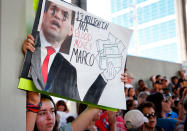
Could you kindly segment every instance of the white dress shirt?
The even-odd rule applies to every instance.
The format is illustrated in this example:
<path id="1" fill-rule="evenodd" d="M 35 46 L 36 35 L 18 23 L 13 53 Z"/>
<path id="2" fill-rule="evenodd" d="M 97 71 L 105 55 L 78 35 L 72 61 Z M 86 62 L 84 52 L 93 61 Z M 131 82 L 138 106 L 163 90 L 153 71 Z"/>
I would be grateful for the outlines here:
<path id="1" fill-rule="evenodd" d="M 48 46 L 52 46 L 53 45 L 49 43 L 46 39 L 42 31 L 40 31 L 40 35 L 41 49 L 41 68 L 42 66 L 44 61 L 47 55 L 47 51 L 46 47 Z M 55 54 L 54 52 L 51 56 L 50 54 L 49 60 L 48 67 L 48 72 L 49 72 L 51 65 L 57 53 L 59 52 L 60 48 L 53 48 L 55 49 Z"/>

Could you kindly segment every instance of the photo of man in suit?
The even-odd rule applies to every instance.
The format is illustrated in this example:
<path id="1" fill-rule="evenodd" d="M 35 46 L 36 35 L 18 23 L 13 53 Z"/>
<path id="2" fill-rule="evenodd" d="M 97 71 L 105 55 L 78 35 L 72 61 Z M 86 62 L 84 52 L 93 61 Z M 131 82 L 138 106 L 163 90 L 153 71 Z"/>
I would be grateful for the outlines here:
<path id="1" fill-rule="evenodd" d="M 63 57 L 63 49 L 62 47 L 66 48 L 70 48 L 72 34 L 73 34 L 75 12 L 65 7 L 49 1 L 46 1 L 45 8 L 42 21 L 41 28 L 40 32 L 38 33 L 38 37 L 35 38 L 35 50 L 32 55 L 31 66 L 31 75 L 35 85 L 38 90 L 49 92 L 72 99 L 81 100 L 79 94 L 77 83 L 77 72 L 75 67 Z M 102 73 L 96 79 L 88 90 L 83 100 L 84 101 L 92 103 L 97 104 L 106 85 L 108 80 L 113 79 L 117 73 L 115 69 L 111 63 L 109 63 L 108 68 Z M 32 43 L 31 39 L 27 38 L 27 43 Z M 70 45 L 68 46 L 64 46 L 65 44 Z M 64 49 L 66 51 L 69 49 Z"/>
<path id="2" fill-rule="evenodd" d="M 45 9 L 44 12 L 41 26 L 41 30 L 39 33 L 38 41 L 36 45 L 40 45 L 35 47 L 35 51 L 32 55 L 31 66 L 31 75 L 34 82 L 36 86 L 39 90 L 50 92 L 64 96 L 69 98 L 74 99 L 80 100 L 79 91 L 78 93 L 77 84 L 76 71 L 75 67 L 68 62 L 59 51 L 61 46 L 67 37 L 73 36 L 72 35 L 73 31 L 74 17 L 74 12 L 64 7 L 49 1 L 46 1 Z M 71 40 L 70 43 L 68 44 L 71 44 Z"/>

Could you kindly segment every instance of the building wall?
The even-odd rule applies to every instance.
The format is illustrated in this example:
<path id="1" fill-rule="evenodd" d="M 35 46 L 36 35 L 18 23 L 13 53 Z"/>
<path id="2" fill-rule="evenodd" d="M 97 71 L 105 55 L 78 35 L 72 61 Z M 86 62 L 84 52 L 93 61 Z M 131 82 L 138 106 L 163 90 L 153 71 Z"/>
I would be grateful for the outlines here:
<path id="1" fill-rule="evenodd" d="M 17 88 L 19 80 L 19 76 L 23 62 L 24 57 L 22 53 L 21 46 L 23 41 L 26 36 L 25 31 L 26 31 L 25 16 L 25 5 L 26 1 L 24 0 L 0 0 L 0 55 L 0 130 L 5 131 L 24 131 L 25 129 L 25 102 L 26 98 L 25 91 L 22 91 L 18 89 Z"/>
<path id="2" fill-rule="evenodd" d="M 126 65 L 128 69 L 128 72 L 132 73 L 132 74 L 134 78 L 134 83 L 132 84 L 136 85 L 138 80 L 141 79 L 145 80 L 147 82 L 152 75 L 157 75 L 159 74 L 163 76 L 166 76 L 169 81 L 171 77 L 175 75 L 179 75 L 177 74 L 178 70 L 182 69 L 182 65 L 178 63 L 174 63 L 165 61 L 162 61 L 151 59 L 140 57 L 132 56 L 128 56 L 127 59 L 127 63 Z"/>

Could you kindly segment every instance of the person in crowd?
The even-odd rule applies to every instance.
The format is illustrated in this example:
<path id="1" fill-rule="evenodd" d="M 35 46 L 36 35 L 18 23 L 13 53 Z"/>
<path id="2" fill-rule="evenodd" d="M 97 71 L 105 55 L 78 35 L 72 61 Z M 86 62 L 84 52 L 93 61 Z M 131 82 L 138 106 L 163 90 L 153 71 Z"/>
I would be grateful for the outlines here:
<path id="1" fill-rule="evenodd" d="M 156 74 L 155 80 L 156 78 L 156 82 L 161 82 L 162 77 L 159 73 L 157 76 Z"/>
<path id="2" fill-rule="evenodd" d="M 170 88 L 163 88 L 163 94 L 165 94 L 167 96 L 173 96 L 170 94 L 172 94 L 169 89 Z"/>
<path id="3" fill-rule="evenodd" d="M 69 110 L 67 106 L 65 101 L 64 100 L 60 100 L 58 101 L 57 101 L 56 105 L 57 113 L 59 118 L 59 122 L 58 126 L 60 127 L 64 125 L 66 125 L 68 117 L 69 119 L 70 120 L 71 120 L 72 116 L 74 120 L 77 116 L 78 115 L 71 112 L 69 112 Z"/>
<path id="4" fill-rule="evenodd" d="M 164 76 L 161 80 L 162 87 L 163 91 L 170 88 L 168 88 L 169 83 L 166 77 Z"/>
<path id="5" fill-rule="evenodd" d="M 178 71 L 179 77 L 179 79 L 186 80 L 185 75 L 185 70 L 180 70 Z"/>
<path id="6" fill-rule="evenodd" d="M 182 105 L 182 104 L 179 99 L 174 101 L 174 106 L 172 106 L 172 110 L 178 114 L 176 115 L 179 115 L 179 111 Z"/>
<path id="7" fill-rule="evenodd" d="M 124 93 L 127 98 L 128 96 L 128 88 L 124 87 Z"/>
<path id="8" fill-rule="evenodd" d="M 150 77 L 148 81 L 148 87 L 149 89 L 153 89 L 153 86 L 156 81 L 155 76 L 154 75 Z"/>
<path id="9" fill-rule="evenodd" d="M 127 73 L 127 82 L 123 84 L 125 84 L 124 87 L 128 89 L 130 88 L 134 88 L 132 84 L 133 83 L 133 79 L 134 79 L 132 74 L 131 73 Z"/>
<path id="10" fill-rule="evenodd" d="M 177 76 L 173 76 L 172 78 L 171 76 L 171 83 L 168 85 L 170 92 L 173 92 L 173 89 L 176 87 L 178 87 L 178 77 Z"/>
<path id="11" fill-rule="evenodd" d="M 128 97 L 125 99 L 133 99 L 131 100 L 135 99 L 135 89 L 133 88 L 128 88 Z"/>
<path id="12" fill-rule="evenodd" d="M 187 80 L 185 76 L 185 70 L 180 70 L 178 71 L 179 77 L 179 81 L 183 81 L 183 86 L 187 87 Z"/>
<path id="13" fill-rule="evenodd" d="M 178 87 L 180 88 L 184 88 L 184 80 L 183 79 L 179 79 L 178 82 Z"/>
<path id="14" fill-rule="evenodd" d="M 138 95 L 141 91 L 145 91 L 150 90 L 147 86 L 147 85 L 141 78 L 138 82 L 138 86 L 139 85 L 136 91 L 136 95 Z"/>
<path id="15" fill-rule="evenodd" d="M 164 99 L 167 99 L 168 103 L 170 103 L 170 107 L 171 111 L 166 113 L 166 118 L 178 119 L 176 118 L 178 118 L 178 114 L 172 110 L 172 105 L 174 105 L 174 101 L 171 96 L 169 96 L 165 95 L 166 98 Z"/>
<path id="16" fill-rule="evenodd" d="M 153 88 L 150 93 L 152 94 L 158 92 L 163 93 L 162 86 L 162 84 L 158 81 L 154 83 Z"/>
<path id="17" fill-rule="evenodd" d="M 187 129 L 187 91 L 185 94 L 184 92 L 182 99 L 180 100 L 181 108 L 179 110 L 179 118 L 177 119 L 182 120 L 177 126 L 176 130 L 179 131 L 186 131 Z"/>
<path id="18" fill-rule="evenodd" d="M 148 101 L 141 103 L 138 107 L 137 109 L 141 111 L 144 115 L 146 117 L 150 120 L 149 121 L 148 123 L 145 123 L 145 130 L 143 131 L 159 131 L 164 130 L 158 126 L 156 126 L 157 116 L 156 118 L 155 108 L 154 104 L 151 102 L 146 102 Z"/>
<path id="19" fill-rule="evenodd" d="M 170 104 L 166 98 L 164 98 L 163 94 L 162 94 L 158 92 L 157 92 L 153 94 L 152 94 L 147 97 L 147 101 L 148 101 L 152 102 L 155 106 L 155 113 L 156 113 L 158 118 L 157 119 L 157 126 L 158 126 L 162 128 L 164 128 L 165 131 L 174 131 L 176 127 L 178 120 L 174 119 L 166 118 L 166 113 L 171 111 Z"/>
<path id="20" fill-rule="evenodd" d="M 151 90 L 147 87 L 145 87 L 143 91 L 147 93 L 147 95 L 148 93 L 149 95 Z"/>
<path id="21" fill-rule="evenodd" d="M 141 92 L 144 88 L 145 83 L 144 80 L 140 79 L 139 81 L 138 79 L 138 84 L 136 89 L 137 89 L 138 92 Z"/>
<path id="22" fill-rule="evenodd" d="M 130 84 L 129 83 L 129 77 L 128 79 L 129 76 L 127 72 L 126 74 L 127 68 L 125 68 L 125 72 L 123 77 L 124 81 L 124 92 L 126 97 L 128 97 L 128 88 L 130 87 L 134 87 Z"/>
<path id="23" fill-rule="evenodd" d="M 56 112 L 55 105 L 51 97 L 46 95 L 41 95 L 41 98 L 39 94 L 39 93 L 32 92 L 28 92 L 27 95 L 27 103 L 26 122 L 26 131 L 34 131 L 32 130 L 39 131 L 72 131 L 70 130 L 77 131 L 83 131 L 89 124 L 89 123 L 100 110 L 101 109 L 94 108 L 90 108 L 90 107 L 80 114 L 78 118 L 76 119 L 71 123 L 66 124 L 65 126 L 61 127 L 58 129 L 56 118 Z"/>
<path id="24" fill-rule="evenodd" d="M 146 99 L 149 94 L 147 92 L 143 91 L 139 93 L 137 99 L 138 97 L 137 101 L 138 99 L 138 104 L 140 104 L 146 101 Z"/>
<path id="25" fill-rule="evenodd" d="M 127 112 L 124 117 L 125 123 L 125 125 L 127 129 L 127 131 L 144 131 L 145 128 L 144 123 L 147 122 L 148 124 L 149 120 L 138 110 L 131 110 Z"/>
<path id="26" fill-rule="evenodd" d="M 68 112 L 69 112 L 69 110 L 67 106 L 65 101 L 61 100 L 59 100 L 58 102 L 57 100 L 56 107 L 57 111 Z"/>
<path id="27" fill-rule="evenodd" d="M 125 124 L 123 112 L 122 110 L 118 109 L 118 112 L 116 114 L 116 120 L 115 127 L 115 131 L 126 131 L 127 130 L 125 126 Z"/>
<path id="28" fill-rule="evenodd" d="M 183 105 L 181 106 L 180 104 L 179 109 L 178 120 L 183 121 L 185 120 L 185 114 Z M 187 95 L 187 88 L 184 88 L 183 93 L 182 91 L 180 98 L 179 96 L 180 99 L 179 100 L 181 104 L 183 103 L 184 99 Z"/>
<path id="29" fill-rule="evenodd" d="M 175 95 L 179 96 L 180 90 L 179 86 L 177 86 L 173 88 L 172 91 L 173 95 Z"/>
<path id="30" fill-rule="evenodd" d="M 133 99 L 130 99 L 126 100 L 126 110 L 122 110 L 122 116 L 124 117 L 127 112 L 131 110 L 136 109 L 138 105 L 138 101 Z"/>
<path id="31" fill-rule="evenodd" d="M 116 117 L 116 112 L 109 111 L 105 111 L 100 115 L 100 119 L 95 121 L 95 124 L 97 128 L 101 131 L 115 131 L 115 127 Z"/>
<path id="32" fill-rule="evenodd" d="M 137 104 L 136 100 L 132 99 L 130 99 L 126 101 L 127 109 L 127 111 L 131 110 L 136 109 L 137 105 Z"/>

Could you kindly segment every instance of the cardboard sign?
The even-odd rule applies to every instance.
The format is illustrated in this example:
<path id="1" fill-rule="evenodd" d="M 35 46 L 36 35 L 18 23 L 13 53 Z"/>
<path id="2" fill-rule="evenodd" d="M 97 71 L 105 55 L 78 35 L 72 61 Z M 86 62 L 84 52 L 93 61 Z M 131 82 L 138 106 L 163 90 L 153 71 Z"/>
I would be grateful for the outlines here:
<path id="1" fill-rule="evenodd" d="M 75 6 L 59 0 L 40 0 L 39 3 L 35 23 L 33 27 L 33 34 L 35 38 L 35 51 L 32 56 L 28 75 L 31 75 L 34 85 L 30 83 L 29 86 L 35 86 L 37 90 L 33 89 L 36 91 L 69 99 L 113 108 L 126 109 L 124 86 L 120 79 L 124 69 L 128 46 L 132 34 L 132 30 L 113 24 L 89 13 Z M 20 79 L 19 89 L 32 90 L 28 85 L 24 83 L 25 79 Z M 21 77 L 24 78 L 26 72 L 24 66 L 30 64 L 24 64 Z"/>

